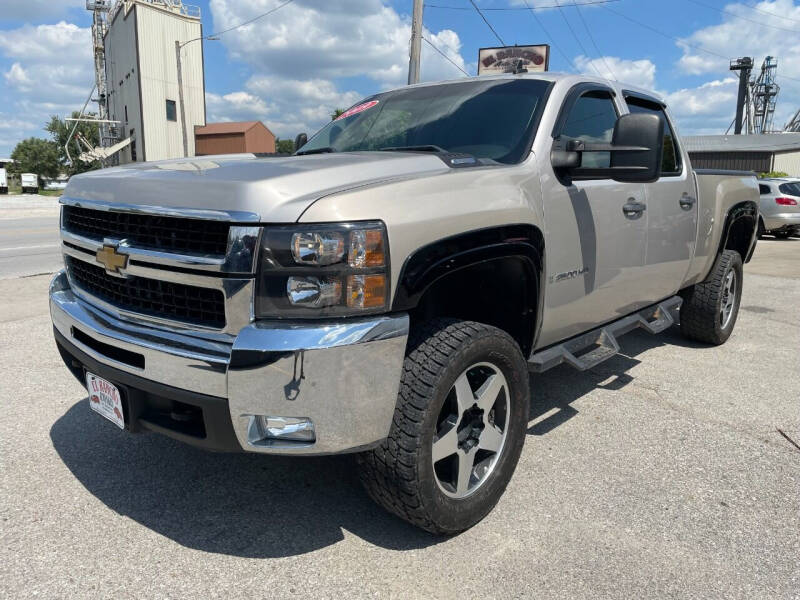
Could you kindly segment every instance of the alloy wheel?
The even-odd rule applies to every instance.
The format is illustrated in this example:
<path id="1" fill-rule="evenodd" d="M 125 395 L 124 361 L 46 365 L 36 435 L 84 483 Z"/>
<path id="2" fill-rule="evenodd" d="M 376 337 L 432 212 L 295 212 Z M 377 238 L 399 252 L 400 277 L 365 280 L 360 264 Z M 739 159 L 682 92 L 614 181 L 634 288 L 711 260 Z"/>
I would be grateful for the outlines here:
<path id="1" fill-rule="evenodd" d="M 736 299 L 736 287 L 737 283 L 735 270 L 731 269 L 726 275 L 723 286 L 723 295 L 720 312 L 720 323 L 723 330 L 727 327 L 733 315 Z"/>
<path id="2" fill-rule="evenodd" d="M 500 368 L 484 362 L 472 365 L 461 373 L 449 391 L 437 420 L 437 429 L 433 438 L 432 458 L 436 482 L 442 492 L 451 498 L 464 498 L 474 493 L 486 482 L 496 466 L 505 446 L 509 422 L 509 386 Z"/>

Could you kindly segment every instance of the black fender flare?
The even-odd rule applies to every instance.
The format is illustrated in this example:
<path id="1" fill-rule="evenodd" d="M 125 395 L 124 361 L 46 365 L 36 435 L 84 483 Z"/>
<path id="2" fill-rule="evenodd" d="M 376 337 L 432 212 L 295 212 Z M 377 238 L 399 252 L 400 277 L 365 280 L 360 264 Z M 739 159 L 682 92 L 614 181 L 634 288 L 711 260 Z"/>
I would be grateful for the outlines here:
<path id="1" fill-rule="evenodd" d="M 750 261 L 756 246 L 758 235 L 757 236 L 759 217 L 759 213 L 758 204 L 754 201 L 750 200 L 737 203 L 730 208 L 726 214 L 723 232 L 721 236 L 717 254 L 722 253 L 727 247 L 729 240 L 732 227 L 735 222 L 745 218 L 749 218 L 753 220 L 753 229 L 747 251 L 743 257 L 743 262 L 746 263 Z"/>
<path id="2" fill-rule="evenodd" d="M 491 261 L 512 259 L 521 261 L 535 288 L 528 298 L 528 308 L 534 316 L 534 327 L 531 333 L 531 349 L 535 344 L 541 326 L 545 284 L 545 250 L 543 233 L 538 227 L 528 224 L 512 224 L 469 231 L 439 240 L 419 248 L 407 257 L 401 269 L 392 307 L 392 311 L 408 311 L 414 309 L 431 286 L 448 276 L 464 269 Z"/>

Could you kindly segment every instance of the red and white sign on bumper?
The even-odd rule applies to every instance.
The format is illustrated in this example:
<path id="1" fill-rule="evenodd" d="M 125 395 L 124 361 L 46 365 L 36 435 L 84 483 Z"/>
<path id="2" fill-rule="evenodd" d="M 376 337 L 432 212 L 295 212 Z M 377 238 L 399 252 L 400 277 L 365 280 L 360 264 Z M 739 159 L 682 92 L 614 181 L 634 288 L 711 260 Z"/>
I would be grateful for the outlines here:
<path id="1" fill-rule="evenodd" d="M 478 75 L 486 75 L 521 72 L 540 72 L 547 71 L 549 67 L 549 44 L 536 45 L 484 48 L 479 49 Z"/>
<path id="2" fill-rule="evenodd" d="M 90 401 L 90 406 L 93 410 L 109 420 L 122 429 L 124 429 L 124 419 L 120 393 L 117 387 L 106 380 L 99 377 L 87 371 L 86 376 L 86 385 Z"/>

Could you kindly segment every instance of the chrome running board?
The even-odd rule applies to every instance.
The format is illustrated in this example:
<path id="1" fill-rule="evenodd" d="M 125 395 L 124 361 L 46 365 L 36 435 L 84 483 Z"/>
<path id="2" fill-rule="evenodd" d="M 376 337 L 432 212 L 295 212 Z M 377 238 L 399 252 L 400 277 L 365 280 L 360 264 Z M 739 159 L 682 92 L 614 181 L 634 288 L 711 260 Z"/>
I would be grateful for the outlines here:
<path id="1" fill-rule="evenodd" d="M 635 329 L 641 328 L 652 334 L 661 333 L 675 323 L 682 300 L 678 295 L 613 322 L 561 343 L 534 353 L 528 361 L 530 371 L 540 373 L 548 370 L 564 362 L 581 371 L 590 369 L 617 354 L 620 348 L 617 338 Z"/>

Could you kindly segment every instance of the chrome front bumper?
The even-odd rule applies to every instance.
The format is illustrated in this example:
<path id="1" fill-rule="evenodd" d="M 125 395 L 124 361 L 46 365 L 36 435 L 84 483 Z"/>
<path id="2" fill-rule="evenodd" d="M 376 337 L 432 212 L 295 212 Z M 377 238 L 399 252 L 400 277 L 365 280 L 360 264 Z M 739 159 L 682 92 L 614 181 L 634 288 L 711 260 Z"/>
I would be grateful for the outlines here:
<path id="1" fill-rule="evenodd" d="M 200 338 L 175 330 L 149 327 L 117 318 L 75 296 L 63 271 L 55 276 L 50 287 L 50 312 L 55 329 L 80 351 L 102 364 L 144 379 L 188 391 L 227 399 L 233 430 L 242 449 L 251 452 L 290 454 L 325 454 L 354 451 L 379 443 L 388 435 L 395 407 L 410 321 L 405 313 L 359 320 L 342 320 L 323 323 L 272 321 L 257 321 L 245 327 L 228 343 Z M 256 440 L 252 432 L 257 416 L 308 418 L 314 423 L 315 442 Z M 109 347 L 142 356 L 143 366 L 134 365 Z"/>

